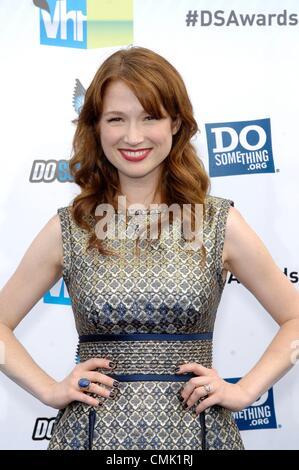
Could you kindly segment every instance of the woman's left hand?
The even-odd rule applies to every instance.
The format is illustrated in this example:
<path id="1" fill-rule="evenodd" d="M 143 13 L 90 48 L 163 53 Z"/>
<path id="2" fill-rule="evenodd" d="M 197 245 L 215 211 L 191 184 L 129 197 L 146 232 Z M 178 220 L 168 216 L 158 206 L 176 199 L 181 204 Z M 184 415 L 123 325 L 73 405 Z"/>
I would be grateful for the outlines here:
<path id="1" fill-rule="evenodd" d="M 179 366 L 180 370 L 177 374 L 192 372 L 197 376 L 190 379 L 183 387 L 180 393 L 184 400 L 183 403 L 187 403 L 188 409 L 195 405 L 200 399 L 204 398 L 204 400 L 200 401 L 195 410 L 197 415 L 206 409 L 216 404 L 226 408 L 232 411 L 240 411 L 251 404 L 254 400 L 250 398 L 248 393 L 237 383 L 233 384 L 226 381 L 220 377 L 215 369 L 211 368 L 207 368 L 197 363 L 187 363 Z"/>

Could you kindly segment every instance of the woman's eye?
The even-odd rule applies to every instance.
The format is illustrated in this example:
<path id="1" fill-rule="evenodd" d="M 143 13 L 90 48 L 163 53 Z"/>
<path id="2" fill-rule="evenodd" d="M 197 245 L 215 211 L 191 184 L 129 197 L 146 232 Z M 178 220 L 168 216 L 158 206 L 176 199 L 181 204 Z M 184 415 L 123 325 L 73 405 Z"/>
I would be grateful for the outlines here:
<path id="1" fill-rule="evenodd" d="M 118 121 L 123 118 L 118 117 L 116 118 L 112 118 L 107 121 L 109 123 L 114 121 L 115 122 L 120 122 Z M 150 116 L 146 116 L 145 119 L 153 120 L 158 119 L 158 118 L 148 115 Z"/>
<path id="2" fill-rule="evenodd" d="M 107 121 L 108 122 L 116 121 L 119 122 L 117 120 L 122 118 L 112 118 Z"/>

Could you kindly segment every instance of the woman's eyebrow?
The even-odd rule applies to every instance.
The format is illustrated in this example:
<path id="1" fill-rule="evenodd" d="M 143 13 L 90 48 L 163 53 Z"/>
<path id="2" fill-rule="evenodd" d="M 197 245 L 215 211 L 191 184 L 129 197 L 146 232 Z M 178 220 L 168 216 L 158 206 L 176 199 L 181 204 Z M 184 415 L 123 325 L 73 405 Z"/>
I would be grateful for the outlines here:
<path id="1" fill-rule="evenodd" d="M 115 111 L 113 110 L 105 113 L 104 114 L 104 115 L 113 114 L 120 114 L 124 115 L 126 114 L 120 111 L 115 110 Z"/>
<path id="2" fill-rule="evenodd" d="M 103 114 L 103 116 L 105 116 L 111 114 L 117 114 L 121 115 L 126 116 L 126 113 L 122 112 L 123 111 L 111 110 L 113 111 L 109 111 Z M 143 111 L 140 112 L 140 114 L 143 114 L 147 112 L 143 110 Z"/>

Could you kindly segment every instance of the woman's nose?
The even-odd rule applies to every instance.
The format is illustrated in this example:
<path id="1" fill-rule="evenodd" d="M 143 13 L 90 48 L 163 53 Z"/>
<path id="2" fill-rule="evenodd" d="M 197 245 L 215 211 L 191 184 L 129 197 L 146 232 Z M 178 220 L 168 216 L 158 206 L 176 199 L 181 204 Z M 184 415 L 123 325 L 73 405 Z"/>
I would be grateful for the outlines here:
<path id="1" fill-rule="evenodd" d="M 136 145 L 143 141 L 143 137 L 141 128 L 137 124 L 131 123 L 126 128 L 125 137 L 124 135 L 124 140 L 127 144 Z"/>

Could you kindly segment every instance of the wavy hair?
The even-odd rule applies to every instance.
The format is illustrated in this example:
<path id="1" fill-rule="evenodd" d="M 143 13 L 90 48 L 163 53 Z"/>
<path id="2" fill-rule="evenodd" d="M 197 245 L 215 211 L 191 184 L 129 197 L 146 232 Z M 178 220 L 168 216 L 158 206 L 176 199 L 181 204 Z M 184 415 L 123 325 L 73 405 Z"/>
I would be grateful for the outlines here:
<path id="1" fill-rule="evenodd" d="M 103 99 L 107 86 L 114 81 L 121 80 L 132 90 L 146 112 L 159 118 L 164 117 L 161 111 L 161 104 L 173 121 L 179 116 L 181 122 L 179 129 L 172 138 L 172 146 L 170 152 L 162 163 L 162 169 L 155 193 L 159 192 L 163 204 L 170 206 L 175 203 L 182 208 L 184 204 L 190 205 L 192 230 L 195 226 L 195 213 L 194 204 L 201 204 L 205 215 L 205 197 L 210 188 L 210 181 L 203 164 L 190 140 L 199 130 L 193 115 L 193 109 L 183 79 L 177 70 L 163 57 L 149 49 L 136 46 L 128 46 L 117 51 L 107 58 L 100 66 L 86 92 L 83 106 L 77 119 L 73 122 L 77 124 L 73 140 L 73 155 L 69 162 L 70 172 L 76 184 L 81 188 L 81 192 L 73 200 L 71 209 L 73 218 L 77 225 L 89 232 L 87 249 L 96 248 L 102 255 L 118 255 L 117 253 L 106 248 L 103 242 L 96 234 L 94 221 L 99 220 L 95 214 L 96 207 L 102 203 L 110 204 L 116 211 L 116 197 L 121 194 L 117 167 L 116 169 L 106 157 L 101 146 L 98 124 L 103 110 Z M 138 238 L 136 240 L 135 253 L 139 253 Z M 159 238 L 161 234 L 161 220 L 159 220 Z M 206 256 L 205 248 L 202 244 L 204 261 Z M 170 221 L 174 219 L 170 211 Z"/>

